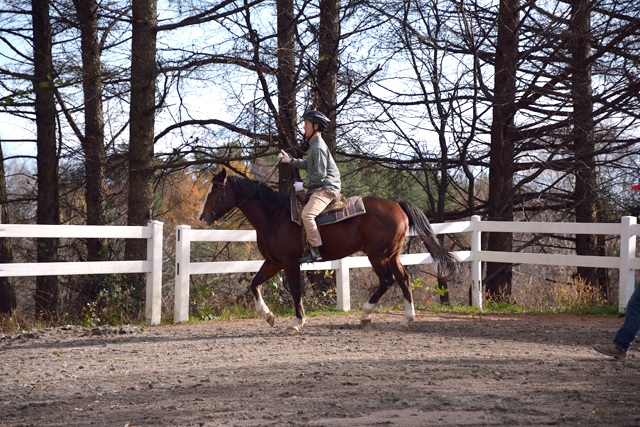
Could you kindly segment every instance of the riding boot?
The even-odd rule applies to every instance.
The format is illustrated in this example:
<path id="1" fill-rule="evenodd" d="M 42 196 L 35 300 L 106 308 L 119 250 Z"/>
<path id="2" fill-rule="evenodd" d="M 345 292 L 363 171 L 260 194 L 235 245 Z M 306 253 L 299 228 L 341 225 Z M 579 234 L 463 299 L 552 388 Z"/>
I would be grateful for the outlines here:
<path id="1" fill-rule="evenodd" d="M 322 257 L 320 253 L 320 247 L 310 247 L 310 250 L 299 259 L 299 263 L 318 262 L 322 261 Z"/>

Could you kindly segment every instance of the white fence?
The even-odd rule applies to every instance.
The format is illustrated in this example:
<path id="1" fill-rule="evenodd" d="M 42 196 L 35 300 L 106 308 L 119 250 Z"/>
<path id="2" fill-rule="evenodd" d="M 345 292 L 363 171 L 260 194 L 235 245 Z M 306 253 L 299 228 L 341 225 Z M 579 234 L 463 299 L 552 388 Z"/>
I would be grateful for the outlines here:
<path id="1" fill-rule="evenodd" d="M 616 268 L 620 269 L 619 292 L 619 308 L 623 312 L 634 288 L 635 270 L 640 269 L 640 259 L 636 258 L 636 236 L 640 234 L 640 225 L 636 224 L 636 217 L 623 217 L 621 223 L 603 224 L 577 223 L 511 222 L 481 221 L 480 216 L 473 216 L 470 221 L 436 224 L 432 224 L 435 234 L 470 233 L 470 251 L 462 251 L 454 252 L 461 261 L 471 263 L 472 304 L 482 309 L 482 262 L 502 262 L 518 264 L 554 265 L 571 266 L 587 266 L 603 268 Z M 199 241 L 256 241 L 256 234 L 254 230 L 194 230 L 185 225 L 179 225 L 176 231 L 176 261 L 174 323 L 188 320 L 189 287 L 189 277 L 193 274 L 219 274 L 257 272 L 264 261 L 190 262 L 190 242 Z M 620 236 L 620 257 L 611 257 L 524 253 L 513 253 L 481 251 L 481 232 L 539 233 L 615 235 Z M 335 270 L 337 286 L 337 308 L 346 311 L 350 309 L 350 297 L 349 268 L 371 267 L 368 259 L 363 256 L 353 256 L 337 260 L 303 265 L 302 270 Z M 431 255 L 427 253 L 400 255 L 403 265 L 429 264 L 433 262 Z"/>
<path id="2" fill-rule="evenodd" d="M 0 224 L 0 237 L 7 238 L 111 238 L 134 239 L 147 239 L 147 260 L 134 261 L 63 262 L 41 263 L 8 263 L 0 264 L 0 277 L 67 275 L 133 273 L 146 273 L 146 295 L 145 316 L 148 323 L 154 325 L 160 323 L 161 317 L 162 254 L 163 234 L 163 222 L 150 221 L 147 226 L 100 226 L 78 225 L 40 225 Z"/>
<path id="3" fill-rule="evenodd" d="M 470 233 L 470 250 L 454 252 L 461 261 L 471 263 L 472 305 L 482 308 L 482 262 L 502 262 L 520 264 L 583 266 L 619 269 L 619 308 L 623 312 L 634 288 L 635 270 L 640 270 L 640 259 L 636 257 L 636 236 L 640 235 L 640 228 L 635 217 L 623 217 L 621 223 L 610 224 L 522 222 L 503 222 L 481 221 L 479 216 L 473 216 L 470 221 L 457 222 L 431 225 L 437 234 Z M 0 264 L 0 277 L 99 274 L 146 273 L 146 298 L 145 315 L 147 322 L 153 325 L 161 323 L 162 257 L 163 223 L 151 220 L 147 226 L 34 225 L 0 224 L 0 237 L 9 238 L 98 238 L 147 239 L 147 260 L 134 261 L 66 262 L 42 263 L 18 263 Z M 481 232 L 497 232 L 616 235 L 620 237 L 620 257 L 609 257 L 523 253 L 513 253 L 480 251 Z M 191 241 L 256 241 L 256 233 L 252 230 L 192 230 L 188 225 L 177 226 L 176 245 L 175 291 L 174 323 L 188 320 L 189 280 L 191 274 L 221 274 L 251 272 L 257 272 L 264 261 L 190 262 Z M 350 310 L 350 296 L 349 269 L 354 268 L 371 267 L 365 256 L 352 256 L 343 259 L 303 265 L 302 270 L 335 270 L 337 286 L 337 308 L 343 310 Z M 426 253 L 400 255 L 404 265 L 428 264 L 433 262 L 431 255 Z"/>

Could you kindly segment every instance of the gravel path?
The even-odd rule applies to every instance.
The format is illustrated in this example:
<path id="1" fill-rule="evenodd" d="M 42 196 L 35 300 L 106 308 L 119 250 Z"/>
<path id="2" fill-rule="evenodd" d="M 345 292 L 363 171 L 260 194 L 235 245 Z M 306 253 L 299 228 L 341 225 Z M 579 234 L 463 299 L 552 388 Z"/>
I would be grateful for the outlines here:
<path id="1" fill-rule="evenodd" d="M 273 329 L 260 319 L 152 327 L 107 327 L 91 329 L 72 326 L 0 337 L 0 424 L 7 426 L 336 426 L 525 426 L 529 425 L 640 426 L 640 355 L 635 349 L 623 363 L 599 355 L 589 347 L 594 343 L 610 341 L 622 319 L 563 316 L 476 316 L 442 315 L 419 312 L 409 331 L 397 328 L 402 314 L 373 314 L 373 325 L 363 329 L 359 325 L 359 315 L 310 317 L 302 333 L 287 336 L 284 329 L 290 320 L 278 318 Z"/>

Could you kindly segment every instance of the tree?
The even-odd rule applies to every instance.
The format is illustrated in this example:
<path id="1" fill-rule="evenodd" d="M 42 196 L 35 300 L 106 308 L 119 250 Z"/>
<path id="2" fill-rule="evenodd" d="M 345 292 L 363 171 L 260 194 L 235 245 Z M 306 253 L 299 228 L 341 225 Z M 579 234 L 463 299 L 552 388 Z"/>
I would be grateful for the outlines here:
<path id="1" fill-rule="evenodd" d="M 567 32 L 566 41 L 570 57 L 571 75 L 571 94 L 573 107 L 572 118 L 572 136 L 573 140 L 571 146 L 575 154 L 575 214 L 576 222 L 582 222 L 593 223 L 598 222 L 599 214 L 597 190 L 595 145 L 594 134 L 594 125 L 590 59 L 592 34 L 590 28 L 591 0 L 572 0 L 571 5 L 571 18 Z M 578 234 L 576 238 L 576 254 L 581 255 L 597 255 L 597 236 L 587 234 Z M 577 267 L 577 274 L 589 283 L 598 284 L 596 268 L 590 267 Z"/>
<path id="2" fill-rule="evenodd" d="M 132 6 L 131 88 L 129 147 L 128 208 L 128 225 L 145 225 L 149 219 L 153 203 L 154 129 L 156 106 L 156 39 L 157 21 L 155 0 L 134 0 Z M 128 260 L 137 260 L 146 258 L 146 241 L 137 239 L 128 239 L 124 256 Z M 140 301 L 144 301 L 144 278 L 137 275 L 131 277 L 137 295 Z"/>
<path id="3" fill-rule="evenodd" d="M 340 0 L 321 0 L 319 6 L 321 11 L 320 15 L 318 37 L 318 49 L 317 72 L 315 76 L 314 93 L 315 97 L 314 104 L 315 108 L 323 112 L 330 120 L 330 125 L 323 133 L 323 137 L 331 153 L 335 156 L 336 152 L 336 131 L 338 76 L 340 55 L 339 42 L 341 37 L 340 14 Z"/>
<path id="4" fill-rule="evenodd" d="M 15 286 L 9 277 L 0 277 L 0 313 L 10 314 L 16 307 L 16 294 Z M 0 223 L 7 223 L 8 219 L 7 190 L 5 177 L 4 158 L 2 147 L 0 143 L 0 204 L 2 207 L 0 213 Z M 0 263 L 11 263 L 13 260 L 11 245 L 9 243 L 9 239 L 4 238 L 0 238 Z"/>
<path id="5" fill-rule="evenodd" d="M 494 221 L 513 221 L 513 212 L 514 146 L 516 138 L 515 118 L 516 110 L 516 76 L 518 65 L 518 36 L 520 5 L 519 0 L 501 0 L 498 13 L 496 54 L 495 59 L 495 78 L 493 90 L 493 118 L 491 130 L 489 177 L 489 190 L 487 212 L 487 219 Z M 501 294 L 510 295 L 512 283 L 511 265 L 503 263 L 488 263 L 486 271 L 486 290 L 491 294 L 497 296 Z M 511 252 L 512 247 L 512 235 L 508 233 L 490 233 L 487 240 L 487 250 Z"/>
<path id="6" fill-rule="evenodd" d="M 55 78 L 55 72 L 52 60 L 52 39 L 49 8 L 49 0 L 33 0 L 32 5 L 34 65 L 33 91 L 35 95 L 35 110 L 37 133 L 37 181 L 38 185 L 37 204 L 37 224 L 59 224 L 58 157 L 56 139 L 56 112 L 54 92 Z M 36 278 L 35 308 L 37 318 L 51 319 L 57 311 L 58 293 L 57 276 L 40 276 Z M 37 240 L 37 262 L 54 262 L 57 258 L 58 243 L 57 239 L 41 239 Z"/>
<path id="7" fill-rule="evenodd" d="M 277 12 L 277 35 L 278 51 L 277 55 L 278 67 L 276 71 L 278 92 L 278 110 L 276 118 L 278 137 L 278 148 L 291 152 L 297 147 L 296 139 L 296 123 L 297 119 L 296 104 L 296 78 L 295 61 L 296 57 L 295 46 L 295 33 L 296 29 L 293 2 L 292 0 L 278 0 L 276 4 Z M 289 164 L 279 163 L 279 180 L 278 185 L 281 192 L 292 194 L 293 190 L 292 186 L 293 182 L 299 180 L 299 172 Z"/>
<path id="8" fill-rule="evenodd" d="M 336 138 L 337 96 L 338 67 L 340 54 L 339 43 L 341 35 L 340 28 L 340 0 L 321 0 L 319 4 L 320 12 L 318 36 L 318 48 L 317 71 L 315 76 L 311 73 L 313 101 L 313 107 L 323 112 L 330 120 L 330 124 L 326 130 L 322 132 L 322 136 L 326 143 L 332 155 L 336 157 Z M 336 286 L 335 276 L 328 275 L 323 271 L 315 272 L 311 270 L 306 274 L 318 293 L 325 294 Z"/>
<path id="9" fill-rule="evenodd" d="M 85 179 L 86 223 L 90 225 L 104 225 L 105 175 L 105 164 L 106 158 L 104 142 L 104 122 L 101 65 L 101 52 L 98 34 L 98 4 L 96 0 L 74 0 L 81 36 L 82 64 L 82 80 L 84 99 L 84 120 L 85 126 L 84 135 L 79 134 L 84 155 Z M 87 241 L 87 259 L 92 262 L 101 260 L 102 240 L 90 237 Z M 93 301 L 99 292 L 98 281 L 93 279 L 86 285 L 83 293 L 88 301 Z"/>

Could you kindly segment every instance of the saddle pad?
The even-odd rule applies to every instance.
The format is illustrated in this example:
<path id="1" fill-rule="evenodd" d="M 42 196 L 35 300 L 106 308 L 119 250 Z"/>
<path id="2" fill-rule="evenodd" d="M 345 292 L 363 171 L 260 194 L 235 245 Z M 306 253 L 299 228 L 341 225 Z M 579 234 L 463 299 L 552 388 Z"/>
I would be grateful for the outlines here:
<path id="1" fill-rule="evenodd" d="M 344 209 L 332 210 L 328 212 L 324 212 L 317 216 L 316 219 L 318 226 L 326 225 L 336 223 L 366 213 L 366 212 L 362 198 L 358 196 L 356 196 L 345 199 L 346 206 Z M 292 195 L 291 200 L 291 217 L 292 221 L 299 225 L 302 225 L 300 215 L 302 208 L 298 203 L 296 197 Z"/>

